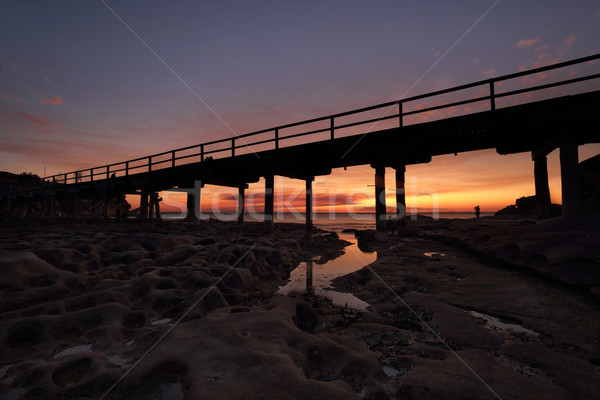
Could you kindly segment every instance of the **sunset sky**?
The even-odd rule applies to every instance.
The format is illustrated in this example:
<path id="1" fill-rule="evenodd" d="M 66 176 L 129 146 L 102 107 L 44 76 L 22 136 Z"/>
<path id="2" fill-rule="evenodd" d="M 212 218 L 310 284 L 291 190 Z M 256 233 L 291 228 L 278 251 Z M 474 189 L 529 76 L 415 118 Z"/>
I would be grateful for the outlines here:
<path id="1" fill-rule="evenodd" d="M 0 2 L 0 171 L 35 173 L 42 176 L 102 165 L 402 98 L 593 54 L 600 53 L 600 1 L 525 1 L 495 0 L 411 2 L 403 1 L 126 1 L 6 1 Z M 431 163 L 406 167 L 408 205 L 426 209 L 438 205 L 443 211 L 471 211 L 476 203 L 485 211 L 496 211 L 524 195 L 534 194 L 531 154 L 501 156 L 491 150 L 436 157 Z M 366 166 L 337 170 L 315 182 L 318 211 L 352 208 L 351 212 L 372 210 L 374 170 Z M 281 178 L 276 187 L 293 203 L 302 209 L 304 182 Z M 552 202 L 560 203 L 560 174 L 557 150 L 548 157 Z M 235 190 L 207 187 L 205 205 L 214 202 L 228 208 Z M 600 144 L 582 146 L 579 150 L 580 161 L 600 153 Z M 263 181 L 250 186 L 249 195 L 260 201 Z M 162 194 L 166 205 L 175 209 L 181 196 Z M 600 89 L 599 81 L 578 85 L 579 92 Z M 387 169 L 387 188 L 393 188 L 393 170 Z M 553 79 L 550 74 L 536 77 L 537 81 Z M 600 62 L 586 66 L 597 73 Z M 570 75 L 582 72 L 583 68 L 563 72 Z"/>

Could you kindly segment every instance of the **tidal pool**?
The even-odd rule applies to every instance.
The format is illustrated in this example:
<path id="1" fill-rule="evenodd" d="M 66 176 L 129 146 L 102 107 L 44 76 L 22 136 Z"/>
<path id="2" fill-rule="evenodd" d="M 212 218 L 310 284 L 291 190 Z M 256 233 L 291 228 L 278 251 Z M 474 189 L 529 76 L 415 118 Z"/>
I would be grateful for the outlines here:
<path id="1" fill-rule="evenodd" d="M 329 298 L 333 304 L 340 306 L 345 306 L 360 310 L 364 310 L 370 305 L 349 293 L 344 293 L 334 290 L 331 286 L 332 281 L 336 278 L 352 273 L 375 261 L 377 256 L 376 252 L 367 253 L 360 250 L 357 245 L 357 241 L 353 233 L 342 233 L 338 232 L 340 239 L 353 243 L 345 248 L 345 253 L 341 256 L 323 264 L 319 264 L 313 261 L 302 262 L 291 273 L 290 278 L 286 285 L 280 287 L 278 293 L 283 294 L 287 294 L 291 292 L 312 293 Z"/>

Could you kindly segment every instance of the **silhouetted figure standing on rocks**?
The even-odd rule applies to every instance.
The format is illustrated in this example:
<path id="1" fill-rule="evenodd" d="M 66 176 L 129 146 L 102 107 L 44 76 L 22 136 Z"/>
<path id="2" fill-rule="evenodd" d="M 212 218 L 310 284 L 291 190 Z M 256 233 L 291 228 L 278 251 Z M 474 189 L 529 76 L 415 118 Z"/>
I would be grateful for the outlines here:
<path id="1" fill-rule="evenodd" d="M 476 218 L 479 218 L 480 216 L 480 206 L 478 205 L 474 207 Z"/>

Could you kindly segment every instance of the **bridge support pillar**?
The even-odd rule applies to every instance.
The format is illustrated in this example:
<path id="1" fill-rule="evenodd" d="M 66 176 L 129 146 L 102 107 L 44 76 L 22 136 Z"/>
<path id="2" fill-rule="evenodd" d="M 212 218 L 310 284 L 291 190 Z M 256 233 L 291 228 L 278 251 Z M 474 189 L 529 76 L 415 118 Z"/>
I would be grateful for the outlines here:
<path id="1" fill-rule="evenodd" d="M 238 189 L 238 223 L 242 224 L 244 222 L 245 202 L 245 185 L 240 185 Z"/>
<path id="2" fill-rule="evenodd" d="M 160 201 L 162 201 L 162 198 L 159 198 L 159 194 L 155 192 L 154 192 L 150 195 L 149 212 L 149 216 L 150 220 L 155 218 L 159 220 L 161 219 L 160 210 Z"/>
<path id="3" fill-rule="evenodd" d="M 104 193 L 101 197 L 97 205 L 97 207 L 94 214 L 94 218 L 108 218 L 108 209 L 109 197 L 107 193 Z"/>
<path id="4" fill-rule="evenodd" d="M 186 204 L 188 213 L 184 220 L 192 222 L 194 221 L 194 214 L 195 214 L 194 210 L 195 206 L 195 198 L 194 193 L 188 193 L 187 195 L 187 199 Z"/>
<path id="5" fill-rule="evenodd" d="M 67 206 L 66 204 L 67 210 L 66 215 L 71 218 L 75 218 L 77 215 L 77 196 L 74 194 L 70 195 L 68 195 L 66 200 L 67 204 Z"/>
<path id="6" fill-rule="evenodd" d="M 396 198 L 396 221 L 398 230 L 402 226 L 406 226 L 406 209 L 405 186 L 405 172 L 406 170 L 405 166 L 404 166 L 395 169 Z"/>
<path id="7" fill-rule="evenodd" d="M 31 217 L 33 206 L 32 204 L 33 200 L 27 197 L 24 201 L 22 209 L 20 213 L 19 214 L 18 219 L 21 220 L 27 219 Z"/>
<path id="8" fill-rule="evenodd" d="M 142 191 L 140 200 L 139 217 L 140 219 L 144 220 L 148 219 L 148 208 L 149 198 L 148 200 L 149 195 L 147 191 Z"/>
<path id="9" fill-rule="evenodd" d="M 268 233 L 272 232 L 273 228 L 274 201 L 274 175 L 266 175 L 265 178 L 265 192 L 264 215 L 265 231 Z"/>
<path id="10" fill-rule="evenodd" d="M 48 206 L 47 210 L 48 214 L 48 218 L 53 218 L 55 215 L 55 200 L 54 196 L 49 196 L 48 201 Z"/>
<path id="11" fill-rule="evenodd" d="M 387 221 L 386 210 L 385 187 L 385 166 L 375 166 L 375 198 L 376 202 L 375 206 L 376 216 L 376 231 L 379 233 L 385 233 L 387 229 L 386 225 Z"/>
<path id="12" fill-rule="evenodd" d="M 197 215 L 195 215 L 196 200 L 195 197 L 194 193 L 187 193 L 187 213 L 186 220 L 190 222 L 196 222 L 197 220 Z"/>
<path id="13" fill-rule="evenodd" d="M 560 147 L 561 184 L 562 186 L 562 216 L 573 215 L 582 209 L 582 201 L 579 175 L 578 154 L 578 146 L 576 142 L 569 138 L 563 138 Z"/>
<path id="14" fill-rule="evenodd" d="M 7 218 L 11 219 L 13 218 L 12 205 L 12 199 L 10 198 L 4 200 L 2 209 L 1 214 L 7 216 Z"/>
<path id="15" fill-rule="evenodd" d="M 305 194 L 306 202 L 306 232 L 309 238 L 312 233 L 313 227 L 313 202 L 312 183 L 315 177 L 310 177 L 305 180 L 306 190 Z M 312 275 L 312 270 L 311 273 Z"/>
<path id="16" fill-rule="evenodd" d="M 40 217 L 45 218 L 52 218 L 53 214 L 53 196 L 49 196 L 43 195 L 41 199 L 41 206 Z"/>
<path id="17" fill-rule="evenodd" d="M 204 185 L 201 181 L 198 180 L 194 182 L 194 187 L 193 192 L 187 192 L 187 215 L 186 220 L 195 224 L 199 223 L 201 216 L 201 190 Z"/>
<path id="18" fill-rule="evenodd" d="M 96 198 L 94 201 L 96 206 L 94 211 L 93 216 L 94 219 L 99 218 L 101 214 L 101 210 L 103 209 L 105 198 L 104 200 L 104 196 L 99 197 L 101 198 Z"/>
<path id="19" fill-rule="evenodd" d="M 550 216 L 551 210 L 551 200 L 549 188 L 548 178 L 547 159 L 545 155 L 535 156 L 534 154 L 534 170 L 535 190 L 537 214 L 537 219 L 539 220 L 551 217 Z"/>

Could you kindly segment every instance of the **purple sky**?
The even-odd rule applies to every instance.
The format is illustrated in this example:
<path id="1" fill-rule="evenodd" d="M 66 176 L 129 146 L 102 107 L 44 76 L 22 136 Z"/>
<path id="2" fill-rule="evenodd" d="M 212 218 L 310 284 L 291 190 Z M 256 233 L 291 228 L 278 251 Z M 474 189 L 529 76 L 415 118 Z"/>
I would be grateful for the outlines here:
<path id="1" fill-rule="evenodd" d="M 53 174 L 131 158 L 378 103 L 600 52 L 600 1 L 442 1 L 420 2 L 392 1 L 205 1 L 107 1 L 3 1 L 0 5 L 0 170 Z M 598 153 L 598 145 L 584 148 L 585 156 Z"/>

